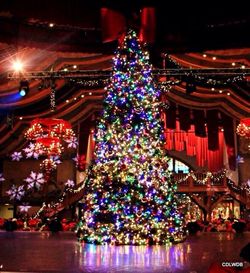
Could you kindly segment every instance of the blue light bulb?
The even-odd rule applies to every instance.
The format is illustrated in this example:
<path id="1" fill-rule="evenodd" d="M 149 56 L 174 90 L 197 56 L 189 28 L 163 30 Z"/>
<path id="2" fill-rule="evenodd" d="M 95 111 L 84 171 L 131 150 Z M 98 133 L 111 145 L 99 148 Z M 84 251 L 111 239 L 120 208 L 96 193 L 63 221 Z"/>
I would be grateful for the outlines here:
<path id="1" fill-rule="evenodd" d="M 24 97 L 26 95 L 26 91 L 23 89 L 22 88 L 19 92 L 20 96 Z"/>

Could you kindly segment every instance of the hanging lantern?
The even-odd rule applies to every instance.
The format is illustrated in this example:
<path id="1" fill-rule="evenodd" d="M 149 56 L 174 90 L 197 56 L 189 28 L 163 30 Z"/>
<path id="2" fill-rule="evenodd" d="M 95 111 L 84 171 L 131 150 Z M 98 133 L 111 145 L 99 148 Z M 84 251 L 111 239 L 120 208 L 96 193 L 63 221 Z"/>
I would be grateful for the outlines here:
<path id="1" fill-rule="evenodd" d="M 70 124 L 70 123 L 62 119 L 48 118 L 36 118 L 38 119 L 34 119 L 31 123 L 31 126 L 27 131 L 25 134 L 25 137 L 30 140 L 35 140 L 40 137 L 40 138 L 47 137 L 58 137 L 65 141 L 73 137 L 74 137 L 74 133 Z"/>
<path id="2" fill-rule="evenodd" d="M 250 118 L 243 118 L 245 119 L 241 119 L 240 124 L 237 126 L 236 133 L 241 136 L 246 138 L 250 138 Z"/>
<path id="3" fill-rule="evenodd" d="M 40 163 L 40 168 L 42 169 L 45 174 L 45 179 L 48 180 L 51 172 L 57 168 L 57 164 L 56 163 L 53 159 L 54 158 L 48 158 L 44 160 L 43 160 L 41 164 Z"/>
<path id="4" fill-rule="evenodd" d="M 74 139 L 75 135 L 73 131 L 70 123 L 62 119 L 48 118 L 37 118 L 32 121 L 30 128 L 26 131 L 25 136 L 28 140 L 35 142 L 35 149 L 38 153 L 47 157 L 42 163 L 41 167 L 48 177 L 49 173 L 56 168 L 57 164 L 53 161 L 53 156 L 60 156 L 63 151 L 63 147 L 62 142 L 68 142 Z"/>
<path id="5" fill-rule="evenodd" d="M 57 137 L 41 137 L 36 139 L 35 150 L 36 148 L 37 152 L 42 151 L 42 154 L 44 154 L 48 156 L 58 156 L 62 154 L 63 148 L 62 144 L 60 143 L 60 139 Z"/>

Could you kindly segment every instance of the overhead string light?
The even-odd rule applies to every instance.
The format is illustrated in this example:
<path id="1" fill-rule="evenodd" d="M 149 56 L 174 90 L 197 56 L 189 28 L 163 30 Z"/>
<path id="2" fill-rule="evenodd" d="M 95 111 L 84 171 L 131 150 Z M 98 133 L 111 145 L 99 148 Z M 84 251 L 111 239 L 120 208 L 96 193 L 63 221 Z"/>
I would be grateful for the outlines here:
<path id="1" fill-rule="evenodd" d="M 90 88 L 99 88 L 103 87 L 107 85 L 108 81 L 107 79 L 89 79 L 71 78 L 73 79 L 69 79 L 69 82 L 80 86 L 87 89 Z"/>
<path id="2" fill-rule="evenodd" d="M 55 88 L 51 87 L 50 96 L 50 102 L 51 112 L 54 112 L 56 109 L 56 97 L 55 99 L 56 92 Z"/>
<path id="3" fill-rule="evenodd" d="M 245 70 L 244 72 L 245 66 L 241 66 L 237 74 L 240 73 L 240 75 L 233 76 L 223 75 L 214 75 L 217 77 L 225 77 L 222 79 L 218 79 L 209 77 L 205 77 L 192 72 L 193 71 L 186 72 L 186 76 L 188 77 L 192 77 L 196 82 L 200 82 L 202 84 L 206 84 L 212 86 L 217 86 L 215 85 L 224 86 L 234 83 L 245 81 L 247 80 Z M 181 70 L 183 68 L 179 62 L 178 62 L 168 54 L 164 54 L 165 57 L 169 62 L 171 64 L 176 68 Z"/>

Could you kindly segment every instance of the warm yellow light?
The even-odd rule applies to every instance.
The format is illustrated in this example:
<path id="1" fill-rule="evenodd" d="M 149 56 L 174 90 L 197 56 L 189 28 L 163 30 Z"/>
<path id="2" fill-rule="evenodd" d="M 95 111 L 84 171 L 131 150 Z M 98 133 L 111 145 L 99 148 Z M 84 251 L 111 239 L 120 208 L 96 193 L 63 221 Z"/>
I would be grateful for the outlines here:
<path id="1" fill-rule="evenodd" d="M 215 55 L 214 57 L 212 57 L 213 60 L 217 60 L 216 59 Z"/>
<path id="2" fill-rule="evenodd" d="M 14 61 L 12 67 L 13 65 L 13 69 L 17 72 L 18 72 L 22 71 L 24 67 L 23 63 L 19 60 L 15 60 L 17 61 Z"/>
<path id="3" fill-rule="evenodd" d="M 230 93 L 228 91 L 227 95 L 230 96 Z"/>
<path id="4" fill-rule="evenodd" d="M 241 68 L 244 69 L 245 69 L 245 65 L 242 65 Z"/>
<path id="5" fill-rule="evenodd" d="M 206 58 L 208 56 L 205 54 L 203 54 L 203 57 Z"/>
<path id="6" fill-rule="evenodd" d="M 235 66 L 237 64 L 234 62 L 232 62 L 232 66 Z"/>
<path id="7" fill-rule="evenodd" d="M 51 27 L 54 27 L 54 23 L 50 23 L 49 26 L 49 27 L 53 28 Z"/>

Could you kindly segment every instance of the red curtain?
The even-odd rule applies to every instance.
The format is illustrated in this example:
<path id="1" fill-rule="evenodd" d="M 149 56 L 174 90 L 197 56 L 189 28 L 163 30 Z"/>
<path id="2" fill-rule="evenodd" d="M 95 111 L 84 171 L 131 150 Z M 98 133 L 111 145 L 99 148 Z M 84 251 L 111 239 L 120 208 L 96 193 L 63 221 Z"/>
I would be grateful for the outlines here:
<path id="1" fill-rule="evenodd" d="M 214 151 L 218 149 L 219 148 L 219 144 L 218 131 L 219 130 L 218 125 L 218 111 L 216 110 L 208 110 L 207 113 L 207 126 L 208 142 L 208 146 L 209 150 L 213 150 Z"/>
<path id="2" fill-rule="evenodd" d="M 126 27 L 126 21 L 125 16 L 121 13 L 112 9 L 104 7 L 102 8 L 101 9 L 101 16 L 102 36 L 103 42 L 109 42 L 117 40 L 124 34 Z"/>
<path id="3" fill-rule="evenodd" d="M 186 133 L 180 129 L 180 124 L 177 120 L 176 125 L 176 132 L 174 134 L 174 142 L 175 150 L 178 151 L 183 151 L 185 148 L 185 142 L 184 144 L 186 137 Z"/>
<path id="4" fill-rule="evenodd" d="M 207 149 L 208 151 L 207 142 L 207 138 L 197 137 L 195 137 L 196 139 L 195 152 L 196 150 L 196 162 L 199 167 L 204 167 L 206 166 L 207 156 Z"/>
<path id="5" fill-rule="evenodd" d="M 165 145 L 165 149 L 168 150 L 173 150 L 174 148 L 174 131 L 169 129 L 165 129 L 165 138 L 166 140 Z"/>
<path id="6" fill-rule="evenodd" d="M 214 151 L 210 150 L 208 150 L 208 154 L 207 161 L 208 169 L 211 171 L 215 172 L 220 170 L 224 167 L 223 160 L 223 153 L 224 141 L 224 137 L 222 132 L 219 132 L 218 135 L 218 149 Z"/>
<path id="7" fill-rule="evenodd" d="M 235 135 L 233 118 L 223 113 L 221 113 L 222 127 L 223 125 L 224 132 L 224 136 L 227 148 L 227 152 L 228 158 L 229 167 L 231 170 L 235 170 L 236 168 L 236 159 L 235 144 L 234 135 Z"/>
<path id="8" fill-rule="evenodd" d="M 195 156 L 196 154 L 196 142 L 195 129 L 193 124 L 192 126 L 191 124 L 190 129 L 186 135 L 186 152 L 188 156 Z"/>
<path id="9" fill-rule="evenodd" d="M 143 7 L 141 13 L 141 25 L 139 37 L 141 41 L 144 41 L 149 43 L 153 43 L 155 40 L 155 33 L 156 23 L 155 8 L 153 7 Z"/>
<path id="10" fill-rule="evenodd" d="M 222 132 L 218 132 L 218 149 L 213 151 L 208 149 L 208 137 L 200 137 L 195 135 L 195 126 L 191 125 L 190 129 L 186 132 L 181 130 L 180 127 L 179 121 L 176 122 L 176 130 L 165 129 L 165 133 L 166 141 L 165 148 L 168 150 L 185 151 L 188 156 L 196 156 L 196 162 L 199 167 L 207 167 L 210 171 L 215 172 L 221 170 L 224 166 L 223 161 L 223 157 L 224 137 Z"/>

